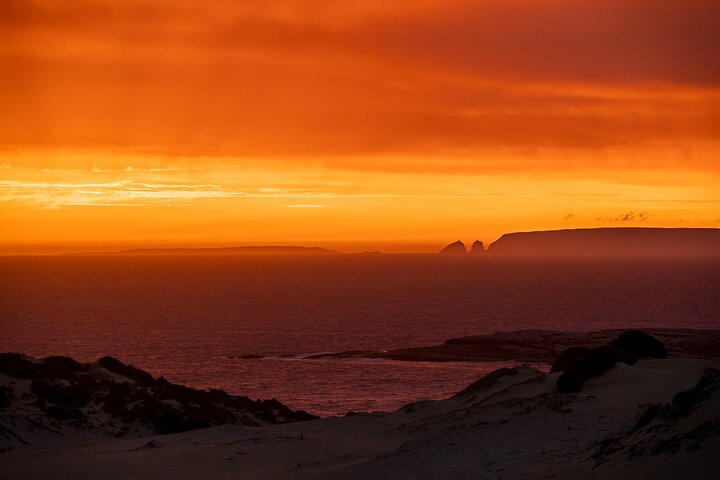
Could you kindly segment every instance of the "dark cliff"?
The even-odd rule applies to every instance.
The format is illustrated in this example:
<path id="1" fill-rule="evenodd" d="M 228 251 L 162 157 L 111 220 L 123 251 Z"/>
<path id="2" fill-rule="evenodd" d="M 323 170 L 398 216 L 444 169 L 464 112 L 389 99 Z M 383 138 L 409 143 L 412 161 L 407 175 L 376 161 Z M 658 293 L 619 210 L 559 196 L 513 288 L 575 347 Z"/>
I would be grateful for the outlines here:
<path id="1" fill-rule="evenodd" d="M 599 228 L 595 229 L 581 229 L 511 233 L 505 234 L 498 240 L 490 245 L 488 252 L 495 255 L 539 255 L 558 256 L 587 255 L 600 256 L 604 255 L 659 256 L 690 255 L 720 255 L 720 229 L 702 228 Z"/>

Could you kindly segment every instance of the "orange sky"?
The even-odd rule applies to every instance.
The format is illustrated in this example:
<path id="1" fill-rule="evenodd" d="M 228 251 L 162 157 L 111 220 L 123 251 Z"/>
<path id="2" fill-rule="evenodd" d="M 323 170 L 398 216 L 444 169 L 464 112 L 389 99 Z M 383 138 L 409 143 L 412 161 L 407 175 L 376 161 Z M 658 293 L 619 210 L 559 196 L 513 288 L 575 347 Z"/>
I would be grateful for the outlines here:
<path id="1" fill-rule="evenodd" d="M 2 0 L 0 12 L 0 253 L 167 245 L 312 244 L 348 250 L 429 251 L 454 239 L 492 241 L 505 231 L 602 226 L 720 226 L 720 4 L 715 0 L 440 0 L 386 1 L 256 0 L 203 2 L 198 0 Z"/>

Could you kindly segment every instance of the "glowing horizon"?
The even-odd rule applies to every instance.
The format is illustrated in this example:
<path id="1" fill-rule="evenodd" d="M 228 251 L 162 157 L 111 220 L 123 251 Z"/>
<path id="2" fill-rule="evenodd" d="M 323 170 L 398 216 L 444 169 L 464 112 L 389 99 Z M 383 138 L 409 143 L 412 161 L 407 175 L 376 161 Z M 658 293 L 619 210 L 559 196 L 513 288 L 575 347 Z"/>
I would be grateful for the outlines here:
<path id="1" fill-rule="evenodd" d="M 720 227 L 720 67 L 714 57 L 720 46 L 720 6 L 710 0 L 676 1 L 523 0 L 376 2 L 278 0 L 270 2 L 131 1 L 120 4 L 98 0 L 62 2 L 9 0 L 0 4 L 0 224 L 0 253 L 134 247 L 284 244 L 321 246 L 340 250 L 429 251 L 454 240 L 491 242 L 506 232 L 611 226 Z"/>

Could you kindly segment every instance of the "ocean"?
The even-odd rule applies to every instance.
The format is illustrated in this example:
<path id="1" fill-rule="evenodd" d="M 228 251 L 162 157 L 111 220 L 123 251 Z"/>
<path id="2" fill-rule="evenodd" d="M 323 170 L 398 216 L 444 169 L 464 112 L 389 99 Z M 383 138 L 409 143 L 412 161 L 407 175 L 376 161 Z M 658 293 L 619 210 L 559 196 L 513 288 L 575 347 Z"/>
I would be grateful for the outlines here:
<path id="1" fill-rule="evenodd" d="M 694 258 L 656 259 L 548 259 L 421 255 L 213 256 L 84 256 L 0 257 L 0 351 L 18 351 L 35 356 L 66 355 L 88 362 L 108 354 L 171 381 L 199 388 L 217 388 L 253 398 L 276 398 L 290 407 L 325 416 L 355 411 L 393 410 L 415 400 L 447 397 L 507 362 L 467 363 L 441 363 L 351 359 L 302 359 L 307 354 L 359 349 L 384 349 L 440 343 L 449 338 L 522 329 L 586 330 L 609 328 L 671 327 L 720 329 L 720 259 Z M 237 358 L 255 354 L 264 358 Z"/>

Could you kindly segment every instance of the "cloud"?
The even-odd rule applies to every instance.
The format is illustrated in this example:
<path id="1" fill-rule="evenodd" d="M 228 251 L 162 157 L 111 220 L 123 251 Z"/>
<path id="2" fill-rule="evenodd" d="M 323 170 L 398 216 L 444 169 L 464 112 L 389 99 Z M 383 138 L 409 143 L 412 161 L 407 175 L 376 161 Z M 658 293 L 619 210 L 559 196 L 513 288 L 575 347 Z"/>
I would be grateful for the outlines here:
<path id="1" fill-rule="evenodd" d="M 120 2 L 73 0 L 67 2 L 3 0 L 0 9 L 0 146 L 107 146 L 145 150 L 162 149 L 178 154 L 319 158 L 331 166 L 348 167 L 347 157 L 386 155 L 445 157 L 435 168 L 464 166 L 479 171 L 493 167 L 496 150 L 512 150 L 518 164 L 561 171 L 563 160 L 538 159 L 540 149 L 606 151 L 617 148 L 677 148 L 671 167 L 717 168 L 717 131 L 720 126 L 720 63 L 714 59 L 720 40 L 720 4 L 711 0 L 485 0 L 432 0 L 399 2 L 288 0 L 263 2 L 135 0 Z M 371 163 L 363 159 L 351 162 L 354 168 L 411 170 L 414 165 L 395 161 Z M 592 168 L 578 159 L 574 168 Z"/>
<path id="2" fill-rule="evenodd" d="M 154 205 L 187 206 L 193 201 L 203 199 L 243 198 L 250 199 L 296 199 L 300 200 L 329 199 L 424 199 L 473 198 L 472 196 L 452 195 L 432 195 L 396 193 L 344 193 L 320 191 L 316 189 L 261 188 L 254 191 L 246 191 L 231 187 L 213 184 L 151 183 L 126 179 L 112 182 L 46 182 L 0 181 L 0 202 L 20 201 L 46 208 L 56 208 L 66 206 L 140 206 Z M 280 205 L 287 208 L 324 208 L 327 204 L 304 202 Z"/>
<path id="3" fill-rule="evenodd" d="M 123 168 L 115 169 L 110 169 L 98 167 L 97 165 L 92 165 L 91 171 L 95 173 L 125 172 L 154 172 L 152 173 L 166 172 L 199 171 L 204 169 L 199 166 L 181 167 L 172 165 L 164 167 L 140 168 L 129 165 Z"/>
<path id="4" fill-rule="evenodd" d="M 61 3 L 34 0 L 4 0 L 0 5 L 0 23 L 7 35 L 19 35 L 24 41 L 2 47 L 38 56 L 67 54 L 95 58 L 100 51 L 114 58 L 117 53 L 160 61 L 158 52 L 191 61 L 208 54 L 217 59 L 231 53 L 274 54 L 275 61 L 304 60 L 306 55 L 321 57 L 345 56 L 397 66 L 421 61 L 424 71 L 464 73 L 506 79 L 547 79 L 593 83 L 638 81 L 709 84 L 720 83 L 720 67 L 713 60 L 720 33 L 720 6 L 713 0 L 689 0 L 680 4 L 675 0 L 484 0 L 410 0 L 394 2 L 315 1 L 295 0 L 244 1 L 241 5 L 231 0 L 208 3 L 201 0 L 136 0 L 116 3 L 96 0 L 72 0 Z M 52 50 L 40 49 L 42 39 L 58 39 Z"/>
<path id="5" fill-rule="evenodd" d="M 289 208 L 310 209 L 317 209 L 326 207 L 326 205 L 324 204 L 308 204 L 302 203 L 300 204 L 291 204 L 281 205 L 284 207 Z"/>
<path id="6" fill-rule="evenodd" d="M 631 211 L 616 217 L 612 218 L 605 218 L 604 221 L 611 222 L 641 222 L 647 220 L 654 215 L 648 212 L 640 212 L 636 213 Z M 602 220 L 599 217 L 598 220 Z"/>
<path id="7" fill-rule="evenodd" d="M 244 192 L 221 188 L 217 185 L 195 184 L 168 184 L 135 182 L 129 179 L 115 182 L 99 183 L 32 182 L 8 181 L 0 181 L 0 201 L 21 201 L 47 208 L 57 208 L 63 206 L 127 206 L 158 205 L 185 206 L 189 200 L 208 198 L 228 198 L 244 196 Z"/>

